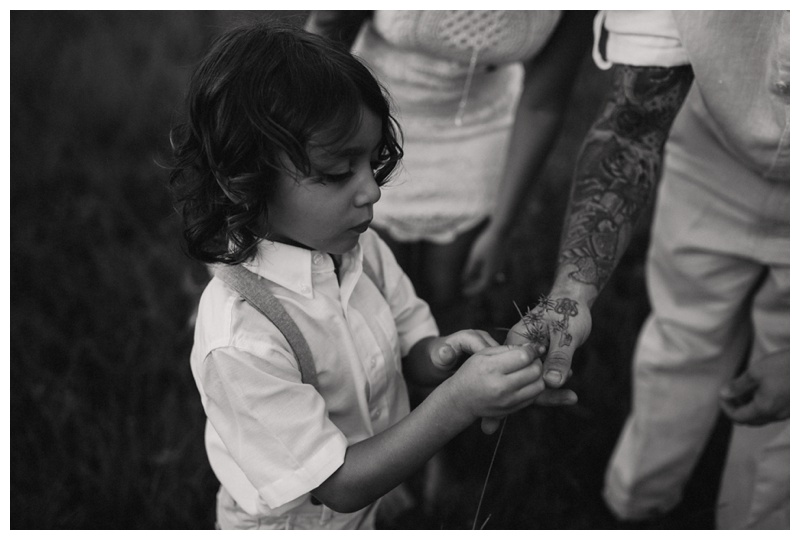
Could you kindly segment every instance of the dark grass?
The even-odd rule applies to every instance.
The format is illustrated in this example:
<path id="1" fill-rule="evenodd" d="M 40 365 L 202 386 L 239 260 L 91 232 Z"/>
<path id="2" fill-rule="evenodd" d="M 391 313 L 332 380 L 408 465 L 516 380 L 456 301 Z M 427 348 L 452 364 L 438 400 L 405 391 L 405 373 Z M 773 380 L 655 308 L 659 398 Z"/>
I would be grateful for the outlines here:
<path id="1" fill-rule="evenodd" d="M 186 258 L 179 249 L 180 228 L 165 188 L 169 129 L 179 115 L 181 99 L 191 66 L 216 33 L 240 19 L 265 15 L 242 12 L 11 12 L 11 273 L 10 372 L 11 376 L 10 511 L 12 529 L 93 528 L 184 529 L 213 527 L 216 482 L 206 460 L 202 435 L 204 416 L 187 361 L 193 335 L 189 317 L 208 276 L 204 268 Z M 595 306 L 593 336 L 577 355 L 572 386 L 580 395 L 579 405 L 566 409 L 529 409 L 508 420 L 481 514 L 489 529 L 575 529 L 624 528 L 607 514 L 599 497 L 603 469 L 628 408 L 630 357 L 637 331 L 647 313 L 642 262 L 648 239 L 644 224 L 614 278 Z M 509 281 L 475 304 L 475 325 L 493 331 L 516 321 L 512 301 L 529 306 L 549 287 L 575 153 L 609 79 L 587 61 L 575 91 L 564 131 L 513 237 Z M 391 527 L 470 528 L 496 438 L 483 436 L 475 426 L 451 445 L 446 494 L 435 516 L 405 515 L 387 524 Z M 661 521 L 636 526 L 655 528 L 710 528 L 715 488 L 726 433 L 722 425 L 687 492 L 686 504 Z M 276 15 L 301 24 L 303 11 Z"/>

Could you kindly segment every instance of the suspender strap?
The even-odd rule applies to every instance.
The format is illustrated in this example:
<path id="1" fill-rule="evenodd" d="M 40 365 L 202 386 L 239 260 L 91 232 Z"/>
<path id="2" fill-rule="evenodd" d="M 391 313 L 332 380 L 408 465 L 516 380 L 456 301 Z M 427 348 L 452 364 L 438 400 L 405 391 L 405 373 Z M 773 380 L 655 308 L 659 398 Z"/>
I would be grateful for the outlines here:
<path id="1" fill-rule="evenodd" d="M 214 266 L 214 274 L 232 288 L 251 305 L 275 325 L 291 346 L 298 362 L 302 382 L 310 384 L 316 388 L 318 381 L 312 354 L 306 341 L 296 324 L 286 311 L 282 304 L 269 291 L 265 284 L 260 282 L 261 277 L 239 265 L 227 265 L 222 264 Z M 372 266 L 365 257 L 362 262 L 363 272 L 378 288 L 383 296 L 383 284 Z"/>
<path id="2" fill-rule="evenodd" d="M 221 279 L 238 293 L 250 304 L 270 320 L 284 336 L 293 350 L 298 362 L 302 382 L 317 387 L 317 374 L 310 349 L 300 330 L 279 301 L 270 293 L 265 284 L 260 282 L 261 277 L 239 265 L 216 265 L 214 274 Z"/>

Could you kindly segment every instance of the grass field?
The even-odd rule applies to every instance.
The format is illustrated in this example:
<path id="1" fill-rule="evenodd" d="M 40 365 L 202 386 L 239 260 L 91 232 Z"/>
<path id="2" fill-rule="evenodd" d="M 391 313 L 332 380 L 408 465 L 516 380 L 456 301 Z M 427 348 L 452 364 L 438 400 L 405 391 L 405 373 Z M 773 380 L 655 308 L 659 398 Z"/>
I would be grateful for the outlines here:
<path id="1" fill-rule="evenodd" d="M 193 335 L 189 317 L 208 276 L 204 268 L 184 257 L 179 246 L 180 227 L 166 192 L 169 129 L 179 116 L 181 99 L 190 69 L 212 36 L 237 20 L 266 14 L 213 12 L 11 12 L 11 320 L 10 329 L 11 417 L 10 504 L 11 528 L 67 528 L 213 528 L 216 481 L 207 463 L 202 438 L 204 416 L 187 361 Z M 572 386 L 580 396 L 579 405 L 564 409 L 528 409 L 509 418 L 481 512 L 487 529 L 621 529 L 606 512 L 599 497 L 603 469 L 628 408 L 630 356 L 638 329 L 648 311 L 641 264 L 647 243 L 647 225 L 642 225 L 621 267 L 595 306 L 593 335 L 577 356 Z M 575 152 L 609 80 L 586 60 L 563 133 L 514 236 L 510 279 L 477 306 L 489 331 L 517 320 L 512 301 L 526 306 L 549 287 Z M 470 529 L 495 440 L 470 429 L 455 444 L 471 457 L 453 460 L 447 498 L 438 514 L 428 521 L 406 516 L 389 526 Z M 685 503 L 673 514 L 646 527 L 709 528 L 726 426 L 721 426 L 688 489 Z M 280 16 L 302 24 L 304 12 L 280 12 Z"/>

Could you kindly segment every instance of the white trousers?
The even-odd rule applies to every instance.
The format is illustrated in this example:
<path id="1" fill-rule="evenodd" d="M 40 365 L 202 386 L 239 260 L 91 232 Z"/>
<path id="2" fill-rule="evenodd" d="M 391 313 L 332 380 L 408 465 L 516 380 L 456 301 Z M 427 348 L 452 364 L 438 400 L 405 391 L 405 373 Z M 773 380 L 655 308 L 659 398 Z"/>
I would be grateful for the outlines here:
<path id="1" fill-rule="evenodd" d="M 604 496 L 609 507 L 621 519 L 635 520 L 653 518 L 672 509 L 681 500 L 682 492 L 720 414 L 718 395 L 720 388 L 734 377 L 744 362 L 757 362 L 769 353 L 789 348 L 789 182 L 776 182 L 757 177 L 717 149 L 707 147 L 699 134 L 696 140 L 682 147 L 701 151 L 690 154 L 672 146 L 668 152 L 653 223 L 647 271 L 647 281 L 652 311 L 642 330 L 634 356 L 632 408 L 607 469 Z M 760 427 L 734 426 L 717 509 L 717 528 L 789 528 L 789 420 Z"/>

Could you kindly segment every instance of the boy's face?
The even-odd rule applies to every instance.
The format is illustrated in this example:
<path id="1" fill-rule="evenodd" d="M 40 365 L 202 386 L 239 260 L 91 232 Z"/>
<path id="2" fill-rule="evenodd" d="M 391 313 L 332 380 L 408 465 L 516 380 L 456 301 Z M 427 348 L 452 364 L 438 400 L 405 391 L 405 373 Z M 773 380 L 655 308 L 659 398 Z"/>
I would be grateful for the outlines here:
<path id="1" fill-rule="evenodd" d="M 366 231 L 373 217 L 372 205 L 382 196 L 374 177 L 373 165 L 377 157 L 377 149 L 381 140 L 382 130 L 381 122 L 377 115 L 362 107 L 362 123 L 352 137 L 340 145 L 321 148 L 317 147 L 308 150 L 313 173 L 306 177 L 299 172 L 294 176 L 283 172 L 277 182 L 268 206 L 268 227 L 270 239 L 333 254 L 342 254 L 356 246 L 360 234 Z"/>

